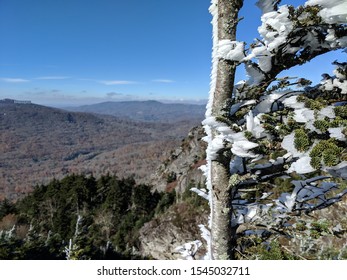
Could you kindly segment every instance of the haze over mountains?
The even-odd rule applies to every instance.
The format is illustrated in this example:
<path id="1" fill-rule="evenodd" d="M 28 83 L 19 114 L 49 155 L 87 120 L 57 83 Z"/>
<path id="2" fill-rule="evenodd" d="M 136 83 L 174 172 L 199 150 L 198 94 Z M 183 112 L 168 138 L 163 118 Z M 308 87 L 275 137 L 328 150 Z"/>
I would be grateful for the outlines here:
<path id="1" fill-rule="evenodd" d="M 118 117 L 138 121 L 171 123 L 181 121 L 194 121 L 203 119 L 205 111 L 205 105 L 171 103 L 169 104 L 151 100 L 149 101 L 132 101 L 110 102 L 105 102 L 91 105 L 87 105 L 76 107 L 65 108 L 66 110 L 78 112 L 85 112 L 110 115 Z"/>
<path id="2" fill-rule="evenodd" d="M 33 104 L 0 103 L 0 193 L 4 197 L 15 199 L 30 191 L 30 187 L 36 184 L 46 183 L 53 178 L 59 178 L 71 173 L 93 174 L 97 176 L 108 172 L 115 173 L 121 177 L 136 173 L 135 178 L 140 181 L 150 174 L 172 149 L 176 148 L 192 127 L 200 124 L 203 118 L 204 106 L 177 104 L 164 104 L 153 101 L 146 102 L 129 102 L 113 103 L 109 102 L 100 104 L 80 107 L 73 110 L 88 111 L 93 113 L 67 111 Z"/>

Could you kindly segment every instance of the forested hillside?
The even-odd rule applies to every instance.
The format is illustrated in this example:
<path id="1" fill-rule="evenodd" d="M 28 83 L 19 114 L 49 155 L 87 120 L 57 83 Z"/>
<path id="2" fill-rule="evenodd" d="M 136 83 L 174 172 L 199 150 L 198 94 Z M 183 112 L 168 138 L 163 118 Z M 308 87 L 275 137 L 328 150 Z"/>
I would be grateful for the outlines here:
<path id="1" fill-rule="evenodd" d="M 204 157 L 203 148 L 196 146 L 202 138 L 201 128 L 195 128 L 182 143 L 159 167 L 150 185 L 136 185 L 133 178 L 121 179 L 112 174 L 99 177 L 72 174 L 60 180 L 56 179 L 46 184 L 35 186 L 33 193 L 14 204 L 7 200 L 0 202 L 0 259 L 65 259 L 70 240 L 72 241 L 71 258 L 82 259 L 132 259 L 136 258 L 176 259 L 180 257 L 176 248 L 188 241 L 201 239 L 200 225 L 208 222 L 208 202 L 189 189 L 194 188 L 205 190 L 198 168 Z M 346 199 L 341 203 L 302 217 L 298 227 L 291 232 L 293 239 L 286 235 L 282 235 L 269 245 L 266 234 L 255 238 L 248 236 L 244 226 L 238 230 L 240 259 L 336 259 L 345 259 L 347 250 L 346 227 L 347 221 L 345 215 Z M 274 180 L 273 184 L 277 184 L 277 192 L 285 191 L 292 188 L 290 180 L 283 178 Z M 203 257 L 207 249 L 203 245 L 198 251 L 197 258 Z"/>
<path id="2" fill-rule="evenodd" d="M 154 168 L 148 173 L 156 175 L 151 178 L 151 185 L 136 184 L 134 178 L 121 179 L 114 175 L 117 171 L 98 177 L 90 175 L 68 175 L 60 180 L 54 179 L 48 183 L 33 186 L 33 192 L 27 195 L 16 203 L 6 199 L 0 203 L 0 232 L 1 246 L 0 259 L 66 259 L 65 250 L 71 238 L 74 250 L 71 258 L 86 259 L 117 259 L 138 258 L 177 259 L 179 255 L 175 248 L 188 240 L 200 238 L 199 224 L 207 221 L 207 202 L 189 189 L 193 187 L 203 188 L 202 173 L 198 169 L 204 157 L 204 146 L 199 146 L 203 132 L 200 126 L 192 130 L 179 147 L 167 155 L 158 169 Z M 137 160 L 136 155 L 139 151 L 133 149 L 129 145 L 123 148 L 125 158 Z"/>
<path id="3" fill-rule="evenodd" d="M 199 123 L 196 119 L 173 123 L 144 123 L 121 119 L 111 116 L 69 112 L 34 104 L 10 104 L 2 103 L 0 109 L 0 199 L 5 197 L 14 200 L 31 191 L 31 186 L 36 184 L 47 183 L 54 178 L 61 178 L 71 173 L 92 174 L 97 177 L 108 172 L 113 173 L 117 171 L 117 175 L 126 177 L 135 174 L 135 179 L 144 182 L 146 178 L 167 155 L 185 136 L 194 124 Z"/>
<path id="4" fill-rule="evenodd" d="M 105 175 L 96 180 L 93 176 L 71 175 L 61 180 L 53 180 L 48 184 L 35 187 L 33 192 L 22 200 L 14 204 L 7 200 L 0 202 L 0 259 L 65 259 L 67 256 L 65 252 L 71 239 L 72 244 L 70 258 L 75 259 L 120 259 L 145 258 L 138 254 L 139 244 L 139 229 L 153 217 L 165 211 L 175 200 L 175 192 L 165 193 L 151 192 L 148 185 L 136 185 L 134 179 L 120 179 L 115 176 Z"/>

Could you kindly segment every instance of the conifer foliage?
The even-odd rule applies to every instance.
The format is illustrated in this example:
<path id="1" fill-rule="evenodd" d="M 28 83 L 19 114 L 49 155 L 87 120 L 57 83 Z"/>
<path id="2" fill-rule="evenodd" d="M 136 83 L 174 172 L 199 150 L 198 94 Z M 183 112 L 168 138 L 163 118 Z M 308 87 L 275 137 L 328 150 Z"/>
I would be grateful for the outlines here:
<path id="1" fill-rule="evenodd" d="M 138 235 L 139 229 L 157 213 L 163 211 L 173 203 L 174 199 L 168 199 L 168 194 L 152 192 L 150 187 L 146 185 L 136 185 L 132 178 L 120 179 L 115 176 L 105 175 L 96 180 L 93 176 L 75 175 L 70 175 L 60 180 L 54 180 L 46 185 L 36 186 L 33 192 L 15 204 L 11 203 L 7 200 L 0 202 L 0 259 L 131 259 L 144 258 L 137 253 L 139 244 Z"/>
<path id="2" fill-rule="evenodd" d="M 236 31 L 239 20 L 238 13 L 245 1 L 235 0 L 212 0 L 210 10 L 212 15 L 213 35 L 212 67 L 210 96 L 204 124 L 207 135 L 207 165 L 204 170 L 207 178 L 208 194 L 211 210 L 210 223 L 203 235 L 209 245 L 209 252 L 205 258 L 218 259 L 235 258 L 236 252 L 240 252 L 239 238 L 243 233 L 266 236 L 283 235 L 296 225 L 296 216 L 325 208 L 341 200 L 347 191 L 340 186 L 345 186 L 347 177 L 347 61 L 334 61 L 335 69 L 333 73 L 322 73 L 323 81 L 315 86 L 299 70 L 296 77 L 285 77 L 283 71 L 306 63 L 328 52 L 347 48 L 347 2 L 342 0 L 327 1 L 319 0 L 308 0 L 302 6 L 280 5 L 281 1 L 261 0 L 256 3 L 262 10 L 261 25 L 258 29 L 260 38 L 249 44 L 237 41 Z M 237 67 L 245 66 L 249 78 L 235 83 L 234 78 Z M 290 183 L 282 193 L 280 181 Z"/>

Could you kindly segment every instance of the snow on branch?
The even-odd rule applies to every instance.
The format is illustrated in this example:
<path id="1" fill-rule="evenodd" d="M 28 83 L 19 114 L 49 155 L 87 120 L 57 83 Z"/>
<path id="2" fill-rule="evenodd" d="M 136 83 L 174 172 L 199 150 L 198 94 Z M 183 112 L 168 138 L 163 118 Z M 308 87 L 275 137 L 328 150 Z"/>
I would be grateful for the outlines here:
<path id="1" fill-rule="evenodd" d="M 280 212 L 299 212 L 303 211 L 306 213 L 312 212 L 312 211 L 325 208 L 336 202 L 341 200 L 343 196 L 347 194 L 347 189 L 337 194 L 333 194 L 330 198 L 326 195 L 334 190 L 338 189 L 337 183 L 323 181 L 320 185 L 315 182 L 330 178 L 326 176 L 319 176 L 307 180 L 295 181 L 292 182 L 295 187 L 291 195 L 284 193 L 279 199 L 275 201 L 277 205 L 277 210 Z"/>
<path id="2" fill-rule="evenodd" d="M 207 229 L 204 225 L 200 224 L 199 227 L 201 232 L 201 236 L 205 241 L 207 245 L 207 248 L 210 248 L 211 246 L 211 234 L 210 230 Z M 211 260 L 212 258 L 212 256 L 210 250 L 207 250 L 207 252 L 204 258 L 204 259 L 208 260 Z"/>
<path id="3" fill-rule="evenodd" d="M 244 53 L 244 49 L 245 43 L 243 42 L 234 41 L 226 40 L 220 40 L 218 44 L 218 49 L 217 54 L 218 58 L 222 58 L 228 60 L 239 62 L 243 60 L 245 56 Z"/>
<path id="4" fill-rule="evenodd" d="M 175 251 L 176 251 L 181 254 L 182 257 L 187 260 L 194 260 L 195 258 L 195 256 L 198 250 L 201 246 L 202 245 L 201 241 L 197 240 L 194 241 L 186 243 L 183 245 L 176 248 Z"/>
<path id="5" fill-rule="evenodd" d="M 209 200 L 209 196 L 206 190 L 202 190 L 194 187 L 194 188 L 189 189 L 194 192 L 203 198 L 207 200 Z"/>
<path id="6" fill-rule="evenodd" d="M 263 11 L 259 30 L 260 38 L 250 45 L 249 49 L 245 49 L 245 43 L 232 40 L 219 40 L 218 35 L 218 0 L 212 0 L 210 10 L 213 17 L 213 43 L 210 94 L 206 114 L 206 118 L 203 122 L 207 135 L 204 139 L 208 144 L 207 151 L 207 165 L 202 169 L 207 177 L 207 192 L 197 189 L 191 189 L 209 201 L 212 214 L 218 205 L 214 204 L 220 191 L 220 182 L 212 184 L 218 176 L 216 167 L 223 169 L 221 178 L 235 179 L 235 186 L 230 183 L 224 187 L 231 191 L 227 208 L 235 233 L 241 224 L 246 224 L 243 228 L 260 226 L 285 232 L 288 226 L 288 221 L 294 216 L 325 208 L 341 200 L 347 193 L 346 189 L 339 191 L 340 182 L 347 179 L 347 110 L 347 62 L 334 62 L 336 68 L 333 75 L 323 74 L 323 81 L 314 87 L 307 79 L 299 77 L 278 77 L 282 71 L 305 63 L 318 56 L 331 51 L 347 47 L 346 1 L 309 0 L 302 6 L 295 8 L 289 5 L 279 6 L 280 1 L 260 0 L 256 3 Z M 217 83 L 218 65 L 226 65 L 235 67 L 240 64 L 245 64 L 248 79 L 216 91 L 216 87 L 225 83 Z M 179 250 L 184 258 L 194 258 L 199 243 L 195 242 L 180 246 Z M 209 229 L 201 228 L 203 239 L 207 240 L 209 254 L 213 246 Z M 215 216 L 210 215 L 209 226 L 212 234 Z M 216 99 L 225 96 L 220 93 L 229 92 L 224 101 L 216 103 Z"/>
<path id="7" fill-rule="evenodd" d="M 331 178 L 326 176 L 318 176 L 307 180 L 300 180 L 292 181 L 294 188 L 292 193 L 283 193 L 276 199 L 269 199 L 273 193 L 265 193 L 255 202 L 251 202 L 240 197 L 236 197 L 232 202 L 234 211 L 232 222 L 235 226 L 239 224 L 249 223 L 261 225 L 275 228 L 290 218 L 293 214 L 297 215 L 304 211 L 307 214 L 313 211 L 325 208 L 336 202 L 341 200 L 343 196 L 347 194 L 347 190 L 338 193 L 334 193 L 329 196 L 334 190 L 338 190 L 337 183 L 324 181 L 323 180 Z M 319 185 L 316 181 L 322 181 Z M 262 203 L 262 201 L 269 201 L 266 203 Z"/>
<path id="8" fill-rule="evenodd" d="M 334 76 L 327 75 L 327 74 L 323 75 L 323 79 L 320 87 L 322 90 L 331 91 L 345 95 L 347 95 L 347 75 L 346 77 L 347 71 L 347 63 L 342 63 L 334 62 L 335 66 L 336 64 L 336 68 L 334 71 Z"/>
<path id="9" fill-rule="evenodd" d="M 266 13 L 271 12 L 277 10 L 278 4 L 282 1 L 280 0 L 260 0 L 256 2 L 256 5 L 262 10 L 263 14 Z"/>
<path id="10" fill-rule="evenodd" d="M 304 4 L 307 6 L 311 6 L 318 5 L 322 7 L 321 11 L 319 12 L 319 16 L 323 18 L 325 22 L 332 24 L 339 23 L 346 23 L 347 21 L 347 4 L 345 0 L 328 0 L 330 1 L 322 0 L 309 0 Z"/>
<path id="11" fill-rule="evenodd" d="M 306 2 L 305 6 L 300 6 L 296 9 L 292 6 L 285 5 L 281 6 L 274 12 L 271 7 L 275 1 L 259 1 L 257 4 L 269 11 L 263 14 L 261 18 L 262 24 L 258 29 L 261 39 L 257 42 L 251 45 L 249 52 L 243 60 L 246 64 L 246 69 L 250 77 L 249 84 L 258 84 L 263 81 L 267 80 L 271 82 L 281 71 L 288 69 L 296 65 L 300 65 L 319 55 L 335 49 L 343 48 L 347 47 L 347 30 L 346 26 L 347 18 L 347 6 L 344 0 L 327 1 L 323 0 L 312 0 Z"/>

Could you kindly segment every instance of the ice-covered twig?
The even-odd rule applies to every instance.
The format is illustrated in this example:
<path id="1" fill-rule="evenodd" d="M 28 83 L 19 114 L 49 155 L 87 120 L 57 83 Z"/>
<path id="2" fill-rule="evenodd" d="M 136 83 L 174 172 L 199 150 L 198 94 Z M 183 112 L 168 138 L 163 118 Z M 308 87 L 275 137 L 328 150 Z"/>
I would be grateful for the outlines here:
<path id="1" fill-rule="evenodd" d="M 194 188 L 189 189 L 194 192 L 200 196 L 207 200 L 209 200 L 209 196 L 207 192 L 204 190 L 199 189 L 194 187 Z"/>
<path id="2" fill-rule="evenodd" d="M 195 256 L 198 250 L 202 244 L 201 241 L 197 240 L 190 242 L 184 244 L 184 245 L 176 247 L 175 251 L 176 251 L 181 254 L 181 256 L 185 259 L 190 260 L 194 260 L 195 258 Z"/>

